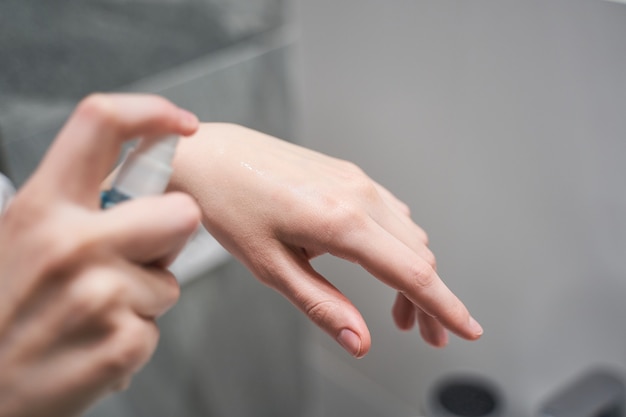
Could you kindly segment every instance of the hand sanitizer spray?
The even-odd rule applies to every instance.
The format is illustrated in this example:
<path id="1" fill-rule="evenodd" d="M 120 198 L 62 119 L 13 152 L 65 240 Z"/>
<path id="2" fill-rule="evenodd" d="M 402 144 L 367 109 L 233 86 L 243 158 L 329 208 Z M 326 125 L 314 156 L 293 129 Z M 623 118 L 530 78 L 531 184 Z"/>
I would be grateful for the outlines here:
<path id="1" fill-rule="evenodd" d="M 109 190 L 102 192 L 101 199 L 101 207 L 105 209 L 125 200 L 147 195 L 162 194 L 168 185 L 172 170 L 171 163 L 173 159 L 179 137 L 174 135 L 170 135 L 152 140 L 141 139 L 137 147 L 129 150 Z"/>

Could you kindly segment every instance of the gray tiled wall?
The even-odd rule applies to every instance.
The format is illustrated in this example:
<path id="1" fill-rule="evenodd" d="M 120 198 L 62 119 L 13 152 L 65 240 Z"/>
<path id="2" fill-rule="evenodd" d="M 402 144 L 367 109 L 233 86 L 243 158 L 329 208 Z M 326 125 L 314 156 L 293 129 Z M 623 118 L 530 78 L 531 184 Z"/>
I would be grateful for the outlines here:
<path id="1" fill-rule="evenodd" d="M 202 120 L 235 122 L 288 139 L 293 136 L 289 65 L 291 43 L 286 0 L 163 0 L 150 2 L 107 0 L 90 1 L 8 0 L 0 3 L 0 60 L 3 68 L 0 77 L 0 124 L 12 177 L 18 185 L 28 177 L 78 100 L 88 92 L 117 90 L 156 92 L 197 113 Z M 315 381 L 310 373 L 305 351 L 309 326 L 302 315 L 282 297 L 257 282 L 239 263 L 231 261 L 184 286 L 179 304 L 161 320 L 161 340 L 153 361 L 136 376 L 130 390 L 104 400 L 87 414 L 92 417 L 239 416 L 312 416 Z"/>

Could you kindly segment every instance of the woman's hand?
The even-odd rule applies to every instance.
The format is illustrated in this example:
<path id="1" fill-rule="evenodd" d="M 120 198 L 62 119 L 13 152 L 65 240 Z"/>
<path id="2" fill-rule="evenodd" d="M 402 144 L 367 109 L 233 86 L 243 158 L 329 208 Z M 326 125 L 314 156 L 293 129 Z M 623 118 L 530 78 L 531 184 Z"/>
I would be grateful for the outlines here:
<path id="1" fill-rule="evenodd" d="M 399 292 L 392 312 L 396 323 L 401 329 L 411 329 L 417 318 L 423 338 L 432 345 L 442 346 L 447 343 L 447 329 L 466 339 L 477 339 L 483 331 L 459 300 L 445 285 L 436 273 L 434 256 L 429 249 L 427 234 L 410 219 L 409 208 L 353 164 L 324 155 L 240 126 L 225 124 L 205 124 L 195 136 L 180 144 L 175 161 L 175 170 L 171 187 L 191 194 L 200 205 L 204 225 L 224 247 L 248 267 L 259 280 L 280 292 L 354 356 L 361 357 L 367 353 L 371 343 L 369 331 L 361 315 L 351 302 L 327 280 L 312 268 L 310 259 L 326 253 L 357 263 L 383 282 Z"/>
<path id="2" fill-rule="evenodd" d="M 16 196 L 0 220 L 0 416 L 76 416 L 104 394 L 127 385 L 131 377 L 150 357 L 157 343 L 158 331 L 155 320 L 176 302 L 180 291 L 176 280 L 165 268 L 181 249 L 198 225 L 200 214 L 196 205 L 187 195 L 175 194 L 133 200 L 104 211 L 99 210 L 99 185 L 118 157 L 123 141 L 136 137 L 173 133 L 187 136 L 197 129 L 198 119 L 163 99 L 152 96 L 96 95 L 83 100 L 59 135 L 38 169 Z"/>

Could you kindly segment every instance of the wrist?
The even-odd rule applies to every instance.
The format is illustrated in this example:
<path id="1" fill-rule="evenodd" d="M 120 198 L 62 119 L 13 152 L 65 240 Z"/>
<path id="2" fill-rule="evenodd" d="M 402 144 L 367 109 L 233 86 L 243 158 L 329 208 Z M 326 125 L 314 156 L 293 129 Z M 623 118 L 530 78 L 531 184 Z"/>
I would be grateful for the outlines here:
<path id="1" fill-rule="evenodd" d="M 172 164 L 173 171 L 167 191 L 181 191 L 192 195 L 197 198 L 202 194 L 210 193 L 210 188 L 223 186 L 229 180 L 227 172 L 229 168 L 228 161 L 231 155 L 239 153 L 235 148 L 239 139 L 245 135 L 246 128 L 235 124 L 227 123 L 202 123 L 195 134 L 179 141 L 175 156 Z"/>

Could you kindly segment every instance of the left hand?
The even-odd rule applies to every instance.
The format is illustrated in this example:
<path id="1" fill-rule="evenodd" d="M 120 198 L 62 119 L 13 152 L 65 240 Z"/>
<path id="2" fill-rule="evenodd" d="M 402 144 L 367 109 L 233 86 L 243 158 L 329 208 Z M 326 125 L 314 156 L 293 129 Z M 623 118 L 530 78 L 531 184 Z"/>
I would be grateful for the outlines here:
<path id="1" fill-rule="evenodd" d="M 423 338 L 435 347 L 447 344 L 447 329 L 466 339 L 477 339 L 483 333 L 481 328 L 458 298 L 449 290 L 437 274 L 434 254 L 429 250 L 427 234 L 410 219 L 408 207 L 352 163 L 336 159 L 240 126 L 225 124 L 204 124 L 194 137 L 179 144 L 171 187 L 186 192 L 197 200 L 203 214 L 203 223 L 218 241 L 247 267 L 259 280 L 280 292 L 354 356 L 363 357 L 371 346 L 370 333 L 360 313 L 344 295 L 312 267 L 309 260 L 326 253 L 357 263 L 384 283 L 399 291 L 392 314 L 400 329 L 411 329 L 417 318 Z"/>

